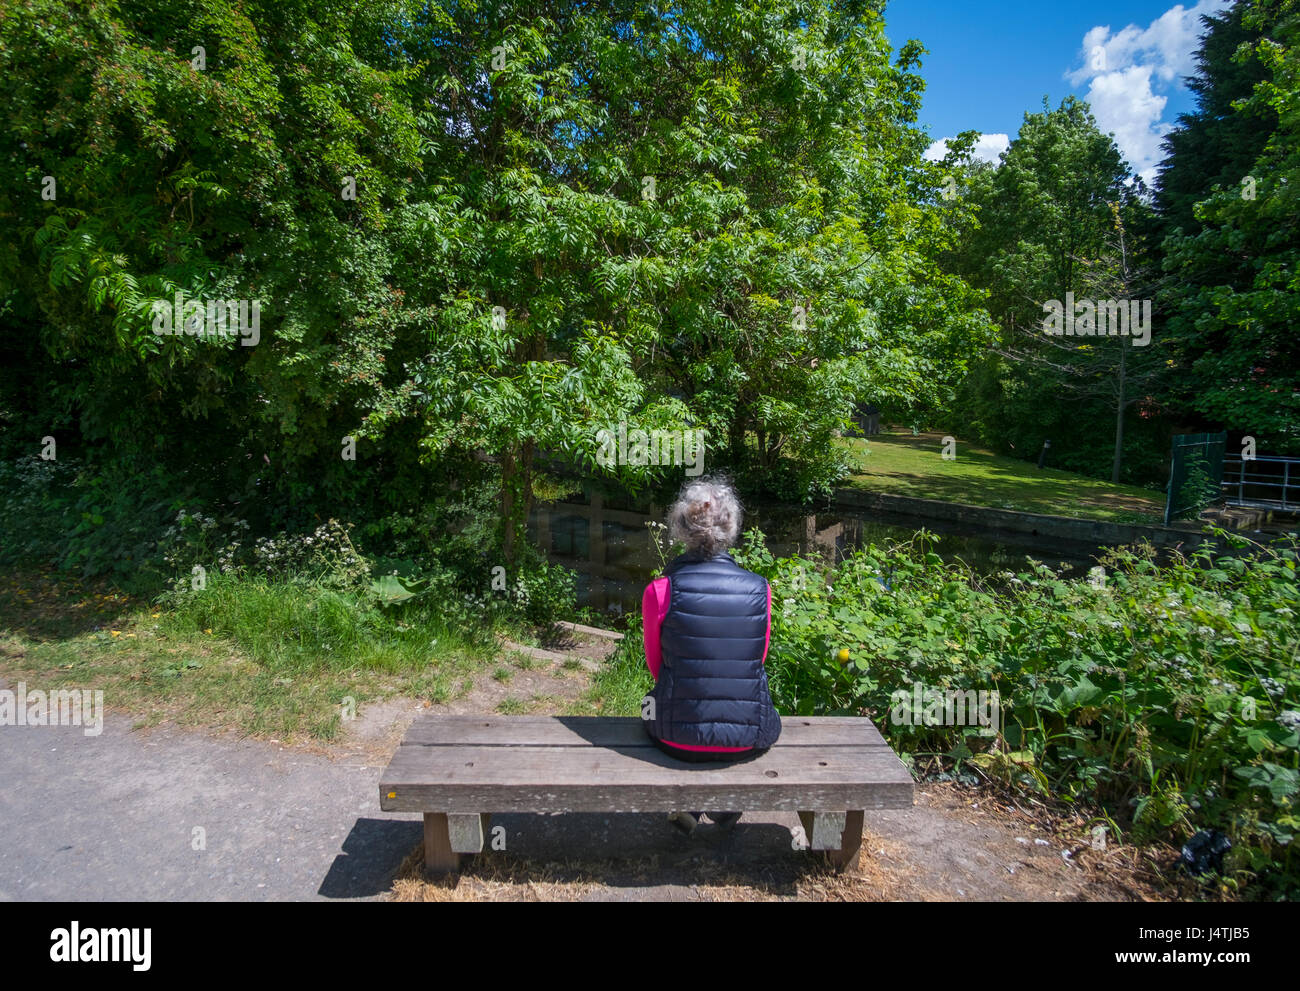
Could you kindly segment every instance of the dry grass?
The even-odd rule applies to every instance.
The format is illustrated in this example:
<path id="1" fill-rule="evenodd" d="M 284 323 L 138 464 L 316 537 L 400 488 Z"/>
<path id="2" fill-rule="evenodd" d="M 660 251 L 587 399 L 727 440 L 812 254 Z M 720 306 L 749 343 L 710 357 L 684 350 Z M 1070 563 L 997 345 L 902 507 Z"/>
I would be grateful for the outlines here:
<path id="1" fill-rule="evenodd" d="M 661 884 L 663 874 L 659 857 L 612 860 L 573 860 L 544 862 L 489 851 L 467 860 L 462 872 L 431 880 L 423 875 L 423 843 L 402 862 L 392 887 L 391 900 L 401 902 L 431 902 L 642 900 L 638 888 Z M 895 882 L 874 866 L 865 855 L 860 859 L 865 867 L 839 874 L 817 858 L 740 865 L 703 861 L 691 867 L 695 883 L 681 886 L 681 900 L 733 902 L 797 901 L 881 901 L 894 899 L 889 893 Z M 866 842 L 880 844 L 868 835 Z"/>

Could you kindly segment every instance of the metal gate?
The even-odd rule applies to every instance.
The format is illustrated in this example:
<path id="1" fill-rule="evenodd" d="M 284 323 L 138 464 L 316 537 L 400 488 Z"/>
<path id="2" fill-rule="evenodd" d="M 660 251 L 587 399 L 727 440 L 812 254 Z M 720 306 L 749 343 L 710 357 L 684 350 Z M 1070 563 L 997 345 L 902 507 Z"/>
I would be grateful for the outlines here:
<path id="1" fill-rule="evenodd" d="M 1224 471 L 1224 459 L 1227 433 L 1177 435 L 1173 438 L 1170 481 L 1167 491 L 1164 524 L 1181 519 L 1195 519 L 1206 506 L 1219 499 Z"/>

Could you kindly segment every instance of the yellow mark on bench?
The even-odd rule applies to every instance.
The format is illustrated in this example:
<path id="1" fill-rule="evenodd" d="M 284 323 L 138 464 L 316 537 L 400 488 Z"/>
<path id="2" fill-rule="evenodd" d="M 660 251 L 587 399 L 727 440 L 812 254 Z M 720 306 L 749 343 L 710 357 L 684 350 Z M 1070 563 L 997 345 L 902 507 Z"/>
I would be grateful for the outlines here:
<path id="1" fill-rule="evenodd" d="M 396 791 L 390 791 L 386 798 L 393 799 L 397 797 Z"/>

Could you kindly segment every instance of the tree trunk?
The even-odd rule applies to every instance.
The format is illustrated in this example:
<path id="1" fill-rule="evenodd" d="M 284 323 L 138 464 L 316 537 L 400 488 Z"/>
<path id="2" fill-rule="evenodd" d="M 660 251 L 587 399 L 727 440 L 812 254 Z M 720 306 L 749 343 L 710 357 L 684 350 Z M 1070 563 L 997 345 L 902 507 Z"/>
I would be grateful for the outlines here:
<path id="1" fill-rule="evenodd" d="M 527 525 L 533 500 L 531 481 L 535 451 L 535 443 L 531 438 L 522 445 L 509 448 L 502 458 L 502 504 L 503 550 L 506 567 L 511 568 L 517 562 L 519 555 L 519 544 L 526 539 Z"/>
<path id="2" fill-rule="evenodd" d="M 739 409 L 735 414 L 729 426 L 729 454 L 733 470 L 737 470 L 744 460 L 745 433 L 745 416 Z"/>
<path id="3" fill-rule="evenodd" d="M 535 440 L 531 438 L 523 444 L 522 457 L 521 487 L 518 524 L 521 537 L 526 538 L 527 526 L 531 513 L 531 509 L 534 499 L 532 491 L 532 478 L 536 447 Z"/>
<path id="4" fill-rule="evenodd" d="M 1117 386 L 1118 390 L 1117 405 L 1117 414 L 1115 432 L 1115 444 L 1112 471 L 1112 484 L 1118 484 L 1120 480 L 1120 473 L 1123 455 L 1124 421 L 1126 405 L 1126 360 L 1129 346 L 1126 338 L 1120 338 L 1120 361 Z"/>
<path id="5" fill-rule="evenodd" d="M 1124 420 L 1126 405 L 1126 361 L 1129 347 L 1128 338 L 1122 336 L 1119 340 L 1120 348 L 1120 360 L 1117 383 L 1117 414 L 1115 434 L 1115 446 L 1112 470 L 1112 484 L 1119 484 L 1123 453 Z M 1124 299 L 1128 299 L 1131 283 L 1127 262 L 1127 251 L 1125 235 L 1117 205 L 1112 205 L 1119 237 L 1121 267 L 1120 276 Z"/>
<path id="6" fill-rule="evenodd" d="M 515 562 L 515 529 L 514 522 L 515 500 L 515 477 L 516 473 L 514 448 L 509 448 L 504 456 L 502 463 L 502 505 L 503 553 L 507 570 L 512 568 Z"/>

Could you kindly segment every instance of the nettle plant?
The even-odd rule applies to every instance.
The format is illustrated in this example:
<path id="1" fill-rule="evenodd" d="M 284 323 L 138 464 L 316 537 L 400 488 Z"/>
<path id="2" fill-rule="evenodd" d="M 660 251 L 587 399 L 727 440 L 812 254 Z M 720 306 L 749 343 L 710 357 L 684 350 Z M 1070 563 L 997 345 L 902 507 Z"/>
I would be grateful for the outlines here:
<path id="1" fill-rule="evenodd" d="M 575 572 L 561 565 L 547 562 L 539 557 L 534 560 L 528 560 L 518 565 L 516 578 L 510 589 L 510 600 L 529 622 L 546 627 L 573 614 L 577 603 Z"/>
<path id="2" fill-rule="evenodd" d="M 1300 743 L 1300 633 L 1295 540 L 1253 549 L 1250 559 L 1205 551 L 1158 566 L 1149 547 L 1116 549 L 1103 558 L 1104 578 L 1069 578 L 1028 559 L 1024 569 L 980 579 L 961 563 L 944 563 L 924 532 L 909 542 L 854 551 L 837 565 L 815 557 L 773 558 L 753 531 L 736 558 L 773 582 L 773 628 L 769 667 L 773 697 L 783 714 L 869 714 L 892 743 L 909 759 L 925 756 L 1066 802 L 1086 803 L 1114 826 L 1129 822 L 1138 836 L 1177 840 L 1204 826 L 1225 829 L 1235 842 L 1229 868 L 1270 873 L 1295 885 L 1293 857 Z M 977 726 L 893 725 L 890 695 L 916 683 L 932 688 L 999 692 L 1001 731 L 985 737 Z"/>

